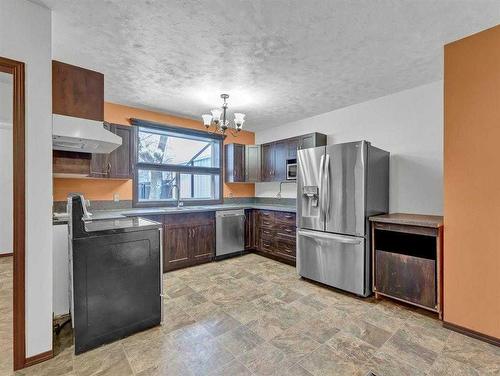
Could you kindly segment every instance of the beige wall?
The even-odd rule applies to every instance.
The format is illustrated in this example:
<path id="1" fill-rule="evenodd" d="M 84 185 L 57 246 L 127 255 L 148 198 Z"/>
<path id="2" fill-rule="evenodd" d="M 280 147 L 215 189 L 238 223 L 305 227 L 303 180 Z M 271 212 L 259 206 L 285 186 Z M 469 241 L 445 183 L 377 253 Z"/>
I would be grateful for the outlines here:
<path id="1" fill-rule="evenodd" d="M 444 140 L 444 198 L 445 234 L 444 259 L 444 321 L 500 339 L 500 146 L 500 25 L 445 46 L 444 113 L 445 117 Z"/>
<path id="2" fill-rule="evenodd" d="M 69 192 L 79 192 L 84 194 L 86 199 L 93 200 L 112 200 L 115 193 L 119 194 L 121 200 L 132 200 L 132 180 L 109 180 L 87 179 L 64 179 L 58 178 L 53 181 L 53 190 L 54 201 L 65 201 Z M 181 127 L 202 130 L 206 130 L 201 121 L 184 118 L 163 113 L 145 110 L 113 103 L 105 102 L 104 115 L 105 121 L 118 124 L 126 125 L 130 125 L 129 118 L 135 118 L 153 121 Z M 224 197 L 234 196 L 235 197 L 254 197 L 254 183 L 250 184 L 224 184 L 223 191 Z M 225 144 L 230 143 L 251 144 L 255 144 L 255 135 L 253 132 L 241 131 L 236 138 L 228 134 L 224 142 Z"/>

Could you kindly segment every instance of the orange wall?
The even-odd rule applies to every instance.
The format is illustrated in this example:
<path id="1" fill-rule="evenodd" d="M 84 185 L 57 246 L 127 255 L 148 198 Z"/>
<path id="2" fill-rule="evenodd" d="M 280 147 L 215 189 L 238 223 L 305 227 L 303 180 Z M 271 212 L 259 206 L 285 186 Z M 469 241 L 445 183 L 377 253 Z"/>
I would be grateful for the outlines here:
<path id="1" fill-rule="evenodd" d="M 444 112 L 444 221 L 445 229 L 444 242 L 444 321 L 500 339 L 500 146 L 500 25 L 493 28 L 452 43 L 445 46 Z"/>
<path id="2" fill-rule="evenodd" d="M 83 193 L 85 197 L 91 200 L 109 200 L 113 199 L 113 194 L 117 192 L 120 196 L 120 200 L 132 200 L 132 181 L 120 180 L 78 179 L 63 179 L 57 178 L 53 180 L 53 191 L 54 201 L 59 201 L 66 200 L 67 194 L 71 192 L 76 192 Z M 202 130 L 206 129 L 200 121 L 170 115 L 165 113 L 161 113 L 105 102 L 104 111 L 104 117 L 107 122 L 126 125 L 130 125 L 129 118 L 135 118 L 153 121 L 181 127 Z M 224 184 L 223 193 L 225 197 L 244 197 L 254 197 L 254 184 Z M 241 131 L 236 139 L 229 134 L 223 143 L 255 144 L 255 133 L 247 131 Z"/>

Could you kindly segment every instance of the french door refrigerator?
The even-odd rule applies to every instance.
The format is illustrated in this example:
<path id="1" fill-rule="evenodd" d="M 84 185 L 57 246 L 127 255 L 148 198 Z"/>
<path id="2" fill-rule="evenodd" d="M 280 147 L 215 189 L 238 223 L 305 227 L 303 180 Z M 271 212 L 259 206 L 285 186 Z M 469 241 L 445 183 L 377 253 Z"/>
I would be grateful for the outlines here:
<path id="1" fill-rule="evenodd" d="M 373 215 L 387 213 L 389 206 L 389 153 L 372 146 L 368 141 L 359 141 L 298 150 L 297 203 L 297 270 L 299 275 L 365 297 L 371 294 L 371 266 L 370 235 L 368 217 Z"/>

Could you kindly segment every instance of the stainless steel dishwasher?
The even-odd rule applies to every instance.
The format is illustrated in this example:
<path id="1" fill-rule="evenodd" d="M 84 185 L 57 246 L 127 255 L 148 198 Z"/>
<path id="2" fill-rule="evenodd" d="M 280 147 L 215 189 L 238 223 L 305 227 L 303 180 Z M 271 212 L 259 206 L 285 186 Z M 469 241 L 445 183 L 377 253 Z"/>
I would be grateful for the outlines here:
<path id="1" fill-rule="evenodd" d="M 243 251 L 244 247 L 245 217 L 245 212 L 242 210 L 232 210 L 216 211 L 216 257 Z"/>

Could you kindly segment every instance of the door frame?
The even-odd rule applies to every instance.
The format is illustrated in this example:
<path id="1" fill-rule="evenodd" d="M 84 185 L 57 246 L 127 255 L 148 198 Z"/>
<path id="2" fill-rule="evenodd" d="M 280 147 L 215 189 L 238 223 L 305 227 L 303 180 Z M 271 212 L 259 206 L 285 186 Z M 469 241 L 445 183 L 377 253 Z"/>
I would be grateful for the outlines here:
<path id="1" fill-rule="evenodd" d="M 14 226 L 13 243 L 13 347 L 14 371 L 26 367 L 25 311 L 25 63 L 0 57 L 0 71 L 5 73 L 12 74 L 13 78 L 13 199 L 13 222 Z"/>

